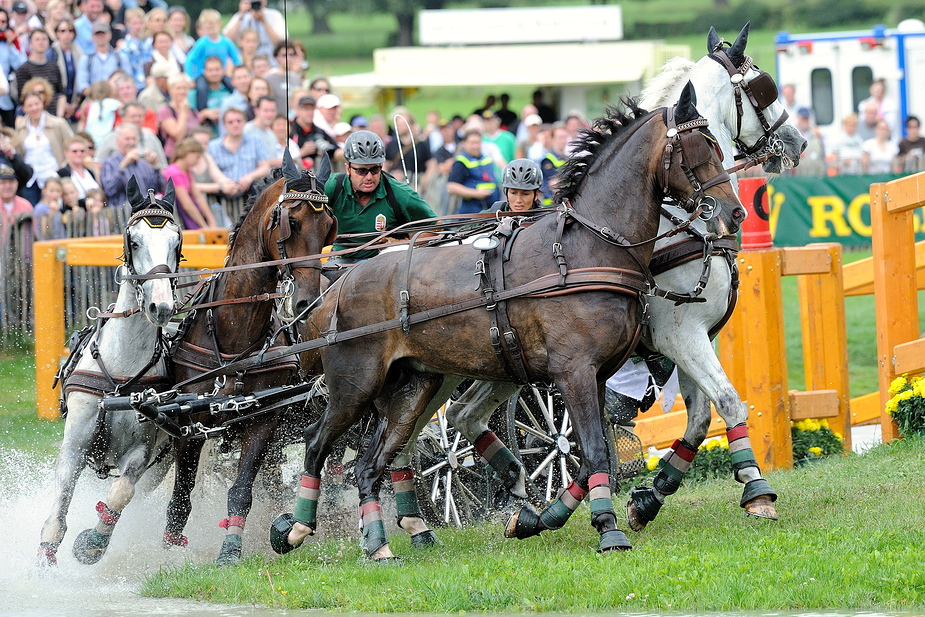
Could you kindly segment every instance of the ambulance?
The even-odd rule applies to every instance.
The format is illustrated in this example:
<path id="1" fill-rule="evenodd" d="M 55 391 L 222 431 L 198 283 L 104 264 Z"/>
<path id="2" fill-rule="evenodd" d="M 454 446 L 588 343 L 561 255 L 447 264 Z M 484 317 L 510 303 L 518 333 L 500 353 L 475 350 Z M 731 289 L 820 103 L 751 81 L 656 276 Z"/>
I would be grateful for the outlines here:
<path id="1" fill-rule="evenodd" d="M 898 115 L 893 131 L 894 138 L 901 138 L 903 121 L 910 114 L 925 118 L 925 25 L 921 20 L 911 19 L 901 22 L 895 30 L 878 25 L 867 31 L 802 34 L 779 33 L 776 38 L 776 59 L 778 84 L 794 84 L 798 103 L 810 106 L 816 123 L 826 136 L 835 136 L 841 129 L 841 120 L 850 113 L 857 112 L 859 103 L 870 96 L 869 87 L 873 80 L 883 78 L 887 86 L 887 96 L 897 103 Z"/>

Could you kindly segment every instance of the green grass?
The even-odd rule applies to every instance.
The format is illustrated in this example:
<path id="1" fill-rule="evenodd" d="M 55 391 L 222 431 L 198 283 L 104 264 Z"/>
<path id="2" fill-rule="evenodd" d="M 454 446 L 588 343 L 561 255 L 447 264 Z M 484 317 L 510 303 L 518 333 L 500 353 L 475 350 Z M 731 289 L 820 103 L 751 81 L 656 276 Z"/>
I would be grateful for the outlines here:
<path id="1" fill-rule="evenodd" d="M 35 366 L 31 351 L 27 354 L 22 351 L 11 353 L 0 350 L 0 447 L 30 451 L 42 457 L 53 457 L 56 453 L 63 429 L 63 422 L 41 420 L 36 417 L 35 378 Z"/>
<path id="2" fill-rule="evenodd" d="M 866 455 L 834 458 L 793 471 L 771 473 L 769 479 L 779 494 L 780 522 L 746 518 L 737 504 L 741 487 L 726 479 L 681 488 L 644 532 L 631 536 L 635 551 L 601 556 L 595 553 L 597 535 L 589 526 L 588 506 L 582 506 L 563 530 L 523 541 L 503 540 L 501 523 L 491 523 L 464 530 L 439 529 L 446 547 L 421 554 L 413 553 L 406 535 L 393 538 L 393 551 L 405 559 L 402 567 L 376 567 L 361 560 L 358 547 L 350 540 L 313 541 L 284 557 L 251 556 L 233 570 L 193 564 L 158 572 L 145 583 L 141 594 L 158 597 L 185 597 L 217 602 L 259 604 L 288 609 L 319 608 L 342 611 L 379 612 L 543 611 L 584 612 L 623 611 L 720 611 L 849 609 L 854 610 L 921 610 L 925 605 L 925 572 L 922 568 L 921 546 L 925 540 L 925 496 L 919 484 L 925 469 L 925 441 L 912 439 L 875 449 Z M 614 500 L 620 510 L 625 496 Z"/>

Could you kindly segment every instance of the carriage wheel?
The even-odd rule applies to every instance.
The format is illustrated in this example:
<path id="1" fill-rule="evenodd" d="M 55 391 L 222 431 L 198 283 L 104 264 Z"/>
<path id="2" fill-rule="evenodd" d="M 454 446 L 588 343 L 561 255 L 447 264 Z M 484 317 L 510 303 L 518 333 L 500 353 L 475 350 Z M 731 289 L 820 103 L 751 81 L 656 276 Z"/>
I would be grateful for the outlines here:
<path id="1" fill-rule="evenodd" d="M 527 488 L 529 496 L 540 503 L 548 503 L 577 476 L 581 461 L 581 454 L 575 430 L 561 394 L 554 386 L 540 386 L 528 385 L 508 401 L 507 418 L 508 444 L 512 451 L 524 464 L 527 477 Z M 604 436 L 609 452 L 613 452 L 613 442 L 611 430 L 604 430 Z M 615 490 L 617 486 L 613 465 L 614 456 L 610 456 L 611 485 Z"/>
<path id="2" fill-rule="evenodd" d="M 482 520 L 487 512 L 490 469 L 479 460 L 473 445 L 448 423 L 441 407 L 439 412 L 422 432 L 417 441 L 414 458 L 417 494 L 423 517 L 428 524 L 461 526 Z"/>

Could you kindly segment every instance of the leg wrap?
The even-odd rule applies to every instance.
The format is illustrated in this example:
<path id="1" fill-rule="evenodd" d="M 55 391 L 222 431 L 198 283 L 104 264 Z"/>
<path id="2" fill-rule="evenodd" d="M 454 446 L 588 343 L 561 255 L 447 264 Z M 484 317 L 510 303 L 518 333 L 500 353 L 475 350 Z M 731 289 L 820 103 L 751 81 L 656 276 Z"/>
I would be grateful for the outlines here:
<path id="1" fill-rule="evenodd" d="M 422 518 L 415 489 L 414 471 L 410 468 L 403 468 L 397 470 L 391 471 L 391 477 L 396 503 L 396 513 L 399 523 L 403 517 Z"/>
<path id="2" fill-rule="evenodd" d="M 692 447 L 683 440 L 676 440 L 671 450 L 665 457 L 660 470 L 653 481 L 654 488 L 664 495 L 669 495 L 676 492 L 696 455 L 696 449 Z"/>
<path id="3" fill-rule="evenodd" d="M 46 542 L 41 542 L 39 548 L 37 557 L 38 565 L 41 567 L 45 567 L 56 566 L 57 564 L 56 554 L 59 544 Z"/>
<path id="4" fill-rule="evenodd" d="M 241 516 L 231 516 L 219 522 L 218 526 L 227 530 L 227 533 L 240 536 L 243 535 L 246 519 Z"/>
<path id="5" fill-rule="evenodd" d="M 320 493 L 320 478 L 303 473 L 301 479 L 295 510 L 293 514 L 294 520 L 308 527 L 313 531 L 317 528 L 317 506 Z"/>
<path id="6" fill-rule="evenodd" d="M 727 429 L 727 436 L 734 474 L 737 481 L 740 481 L 738 471 L 750 467 L 758 467 L 749 439 L 747 426 L 744 422 Z"/>
<path id="7" fill-rule="evenodd" d="M 100 501 L 95 507 L 100 519 L 95 528 L 98 533 L 105 536 L 111 535 L 116 524 L 121 516 L 121 512 L 116 512 L 110 509 L 104 502 Z"/>
<path id="8" fill-rule="evenodd" d="M 363 500 L 359 507 L 359 511 L 362 527 L 362 540 L 361 545 L 367 557 L 371 557 L 375 552 L 388 543 L 381 512 L 381 503 L 374 497 L 370 497 Z"/>
<path id="9" fill-rule="evenodd" d="M 560 495 L 545 508 L 539 517 L 539 523 L 542 529 L 557 530 L 563 526 L 578 507 L 588 492 L 580 487 L 576 481 L 572 481 Z"/>
<path id="10" fill-rule="evenodd" d="M 476 440 L 474 445 L 477 452 L 498 474 L 506 488 L 512 488 L 520 478 L 522 464 L 495 434 L 491 431 L 485 431 Z"/>
<path id="11" fill-rule="evenodd" d="M 609 514 L 615 519 L 615 515 L 611 495 L 611 490 L 609 482 L 609 474 L 605 472 L 600 472 L 592 475 L 589 480 L 589 497 L 593 523 L 600 517 Z"/>

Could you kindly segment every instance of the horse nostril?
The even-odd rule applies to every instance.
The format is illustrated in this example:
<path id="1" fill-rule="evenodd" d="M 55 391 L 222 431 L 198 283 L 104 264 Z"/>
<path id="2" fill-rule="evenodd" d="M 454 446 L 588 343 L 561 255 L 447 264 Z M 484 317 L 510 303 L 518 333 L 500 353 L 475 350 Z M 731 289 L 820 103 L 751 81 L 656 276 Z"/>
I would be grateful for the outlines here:
<path id="1" fill-rule="evenodd" d="M 805 140 L 804 140 L 800 149 L 800 153 L 802 154 L 805 150 L 808 144 L 809 143 Z"/>
<path id="2" fill-rule="evenodd" d="M 746 219 L 747 215 L 747 211 L 743 208 L 736 208 L 733 213 L 733 217 L 736 222 L 740 223 Z"/>

